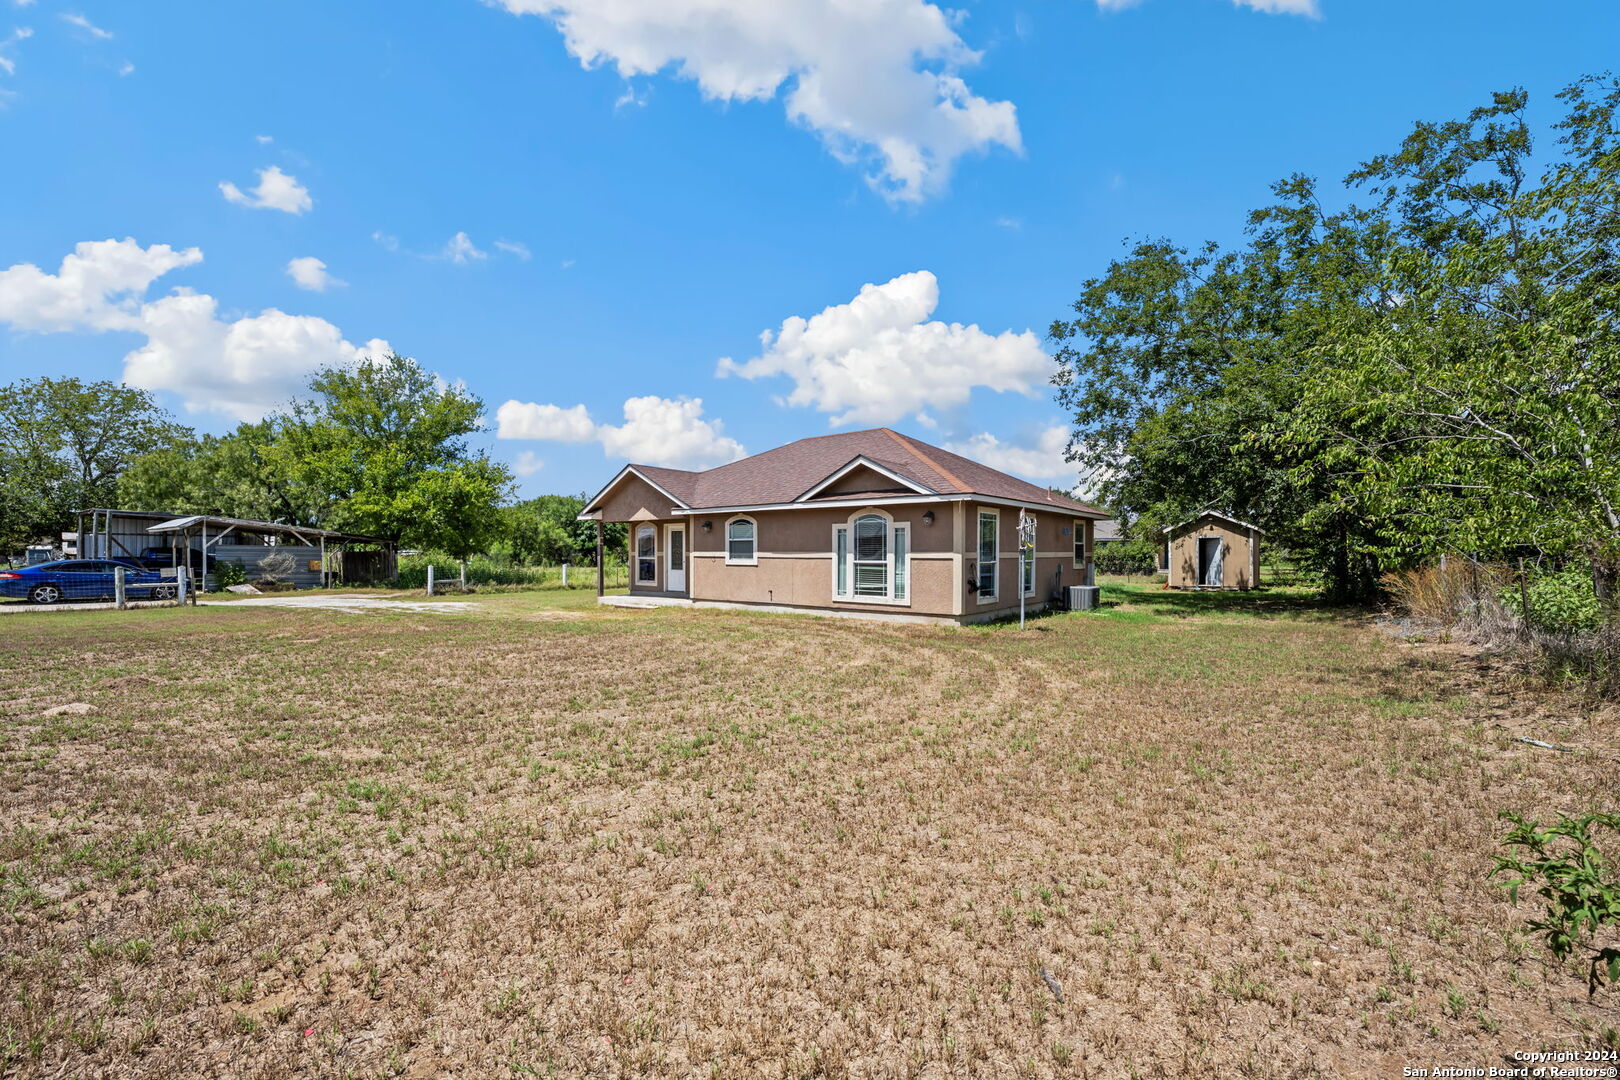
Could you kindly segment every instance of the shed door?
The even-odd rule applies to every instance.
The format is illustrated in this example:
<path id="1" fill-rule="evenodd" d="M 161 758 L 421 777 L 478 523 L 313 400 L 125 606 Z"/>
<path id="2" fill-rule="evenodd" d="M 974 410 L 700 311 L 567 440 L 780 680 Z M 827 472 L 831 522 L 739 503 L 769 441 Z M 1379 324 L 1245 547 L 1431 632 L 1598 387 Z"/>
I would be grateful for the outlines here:
<path id="1" fill-rule="evenodd" d="M 1220 537 L 1200 537 L 1198 541 L 1199 549 L 1199 584 L 1206 586 L 1221 586 L 1224 581 L 1224 543 Z"/>

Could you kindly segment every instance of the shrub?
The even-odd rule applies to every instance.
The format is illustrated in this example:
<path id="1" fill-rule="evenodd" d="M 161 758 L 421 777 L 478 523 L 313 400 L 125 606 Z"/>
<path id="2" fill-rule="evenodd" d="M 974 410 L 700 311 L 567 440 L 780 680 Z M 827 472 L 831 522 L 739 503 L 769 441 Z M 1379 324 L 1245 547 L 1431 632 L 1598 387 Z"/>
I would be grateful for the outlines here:
<path id="1" fill-rule="evenodd" d="M 1115 575 L 1151 575 L 1157 572 L 1158 549 L 1152 544 L 1140 538 L 1094 545 L 1094 561 L 1097 573 Z"/>
<path id="2" fill-rule="evenodd" d="M 219 560 L 212 569 L 210 573 L 210 583 L 223 590 L 232 586 L 245 584 L 247 580 L 247 575 L 243 566 L 239 563 L 227 560 Z"/>
<path id="3" fill-rule="evenodd" d="M 1533 628 L 1547 633 L 1562 634 L 1596 631 L 1602 623 L 1604 612 L 1595 592 L 1592 579 L 1584 570 L 1570 568 L 1550 573 L 1532 574 L 1523 590 L 1528 593 L 1530 611 L 1527 620 Z M 1522 618 L 1526 617 L 1519 585 L 1514 582 L 1500 592 L 1500 600 L 1507 609 Z"/>
<path id="4" fill-rule="evenodd" d="M 1543 830 L 1537 822 L 1509 813 L 1502 815 L 1515 826 L 1501 841 L 1505 847 L 1520 849 L 1522 857 L 1498 857 L 1491 875 L 1510 874 L 1513 878 L 1503 883 L 1516 906 L 1521 886 L 1534 885 L 1544 902 L 1545 917 L 1528 922 L 1529 929 L 1546 934 L 1547 948 L 1561 960 L 1579 950 L 1589 954 L 1588 989 L 1593 993 L 1606 981 L 1620 980 L 1620 944 L 1597 944 L 1593 937 L 1603 931 L 1620 930 L 1620 875 L 1594 836 L 1594 830 L 1609 830 L 1609 845 L 1620 839 L 1620 814 L 1590 813 L 1572 818 L 1562 815 L 1557 823 Z"/>

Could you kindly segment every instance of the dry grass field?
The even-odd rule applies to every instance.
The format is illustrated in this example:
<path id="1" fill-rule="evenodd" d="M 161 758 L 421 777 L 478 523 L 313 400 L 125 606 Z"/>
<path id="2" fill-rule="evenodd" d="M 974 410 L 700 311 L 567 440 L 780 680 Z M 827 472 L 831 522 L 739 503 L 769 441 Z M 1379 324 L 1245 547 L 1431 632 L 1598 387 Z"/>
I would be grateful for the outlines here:
<path id="1" fill-rule="evenodd" d="M 1502 1064 L 1510 1051 L 1614 1045 L 1615 993 L 1588 1000 L 1579 969 L 1551 966 L 1500 889 L 1486 882 L 1505 807 L 1542 814 L 1614 804 L 1616 726 L 1448 646 L 1399 644 L 1358 617 L 1316 610 L 1298 593 L 1179 597 L 1138 586 L 1109 589 L 1110 610 L 1037 619 L 1027 628 L 932 628 L 726 612 L 596 610 L 587 594 L 479 596 L 474 614 L 352 613 L 214 607 L 6 616 L 0 628 L 0 1075 L 23 1077 L 1388 1077 L 1405 1065 Z M 1581 748 L 1561 755 L 1512 741 L 1520 733 Z M 42 715 L 80 701 L 93 713 Z"/>

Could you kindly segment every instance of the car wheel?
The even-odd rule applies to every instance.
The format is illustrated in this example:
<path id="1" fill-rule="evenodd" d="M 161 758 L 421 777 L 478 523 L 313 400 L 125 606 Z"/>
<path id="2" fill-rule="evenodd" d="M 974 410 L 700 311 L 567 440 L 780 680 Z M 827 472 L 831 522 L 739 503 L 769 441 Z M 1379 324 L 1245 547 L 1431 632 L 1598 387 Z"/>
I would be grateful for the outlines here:
<path id="1" fill-rule="evenodd" d="M 159 586 L 151 590 L 151 595 L 154 599 L 165 600 L 169 600 L 175 598 L 176 594 L 176 587 L 172 586 Z"/>
<path id="2" fill-rule="evenodd" d="M 62 590 L 56 585 L 45 584 L 34 587 L 29 594 L 29 599 L 38 604 L 54 604 L 62 600 Z"/>

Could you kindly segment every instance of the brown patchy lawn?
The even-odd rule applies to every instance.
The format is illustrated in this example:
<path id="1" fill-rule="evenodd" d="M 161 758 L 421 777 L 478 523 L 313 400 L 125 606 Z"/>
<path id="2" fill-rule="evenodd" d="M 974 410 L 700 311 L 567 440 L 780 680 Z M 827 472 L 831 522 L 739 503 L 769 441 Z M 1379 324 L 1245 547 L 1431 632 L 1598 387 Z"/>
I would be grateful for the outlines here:
<path id="1" fill-rule="evenodd" d="M 1435 646 L 1406 646 L 1289 593 L 1184 597 L 1116 587 L 1111 611 L 1037 619 L 1028 630 L 911 627 L 728 612 L 598 611 L 580 593 L 480 596 L 477 615 L 363 615 L 235 608 L 8 616 L 0 629 L 0 1075 L 36 1077 L 575 1077 L 1399 1076 L 1401 1065 L 1500 1064 L 1511 1050 L 1595 1047 L 1620 1025 L 1613 992 L 1589 1002 L 1578 969 L 1552 967 L 1487 874 L 1504 807 L 1543 813 L 1614 805 L 1614 728 Z M 1565 756 L 1511 742 L 1520 732 L 1584 748 Z M 97 707 L 87 716 L 40 714 L 71 701 Z"/>

